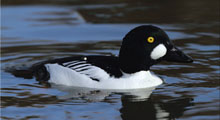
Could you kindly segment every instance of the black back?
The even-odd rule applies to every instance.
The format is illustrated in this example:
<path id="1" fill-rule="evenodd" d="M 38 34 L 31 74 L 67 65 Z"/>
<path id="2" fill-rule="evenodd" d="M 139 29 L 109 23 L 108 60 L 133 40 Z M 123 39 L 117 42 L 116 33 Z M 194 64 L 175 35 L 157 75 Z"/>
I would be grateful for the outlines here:
<path id="1" fill-rule="evenodd" d="M 119 58 L 115 56 L 72 56 L 74 57 L 70 57 L 64 58 L 51 60 L 40 63 L 33 65 L 32 69 L 34 73 L 34 75 L 38 81 L 48 81 L 50 77 L 48 71 L 46 69 L 45 64 L 51 64 L 56 63 L 60 65 L 64 66 L 63 64 L 68 62 L 75 61 L 86 61 L 86 63 L 93 65 L 102 69 L 112 76 L 116 77 L 120 77 L 122 76 L 122 72 L 120 71 L 119 64 Z"/>

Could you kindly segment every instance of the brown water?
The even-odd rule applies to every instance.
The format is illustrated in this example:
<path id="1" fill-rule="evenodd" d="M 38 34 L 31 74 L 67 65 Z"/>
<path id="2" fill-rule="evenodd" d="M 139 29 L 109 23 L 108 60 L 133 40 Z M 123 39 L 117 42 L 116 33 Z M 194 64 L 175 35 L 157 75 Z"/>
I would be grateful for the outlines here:
<path id="1" fill-rule="evenodd" d="M 219 84 L 220 71 L 219 64 L 219 30 L 219 0 L 208 1 L 194 0 L 177 1 L 173 0 L 161 1 L 157 0 L 115 1 L 111 0 L 105 1 L 76 1 L 51 1 L 41 0 L 37 2 L 33 1 L 3 0 L 1 11 L 1 119 L 6 120 L 18 119 L 19 120 L 33 120 L 37 119 L 54 120 L 72 119 L 77 120 L 121 120 L 135 120 L 173 119 L 186 120 L 216 120 L 220 119 Z M 153 24 L 160 27 L 165 30 L 176 45 L 186 53 L 193 57 L 195 62 L 191 64 L 182 64 L 163 62 L 153 67 L 152 72 L 166 80 L 164 84 L 157 87 L 155 90 L 151 89 L 128 91 L 110 91 L 52 85 L 52 88 L 45 88 L 37 83 L 34 79 L 26 79 L 12 75 L 9 71 L 16 69 L 25 69 L 35 63 L 49 59 L 81 54 L 82 55 L 104 55 L 117 54 L 121 44 L 121 40 L 130 29 L 143 24 Z"/>

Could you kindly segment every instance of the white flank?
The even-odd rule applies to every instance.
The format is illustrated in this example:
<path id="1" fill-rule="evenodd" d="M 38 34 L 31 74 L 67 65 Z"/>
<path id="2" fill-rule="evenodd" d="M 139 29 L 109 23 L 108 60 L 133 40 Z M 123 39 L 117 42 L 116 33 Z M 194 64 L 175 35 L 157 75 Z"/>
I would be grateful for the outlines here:
<path id="1" fill-rule="evenodd" d="M 159 45 L 155 47 L 151 53 L 151 55 L 150 55 L 153 60 L 156 60 L 162 57 L 166 54 L 167 50 L 165 46 L 163 44 L 159 44 Z"/>
<path id="2" fill-rule="evenodd" d="M 154 87 L 159 85 L 162 84 L 162 80 L 158 77 L 154 75 L 151 74 L 150 71 L 142 71 L 132 74 L 124 74 L 121 78 L 117 78 L 111 77 L 103 70 L 97 67 L 93 66 L 89 69 L 85 71 L 81 72 L 77 72 L 70 68 L 64 67 L 60 65 L 56 64 L 46 64 L 45 66 L 50 74 L 50 78 L 49 82 L 57 84 L 60 84 L 70 86 L 86 87 L 90 88 L 109 89 L 136 89 Z M 91 79 L 90 77 L 98 78 L 100 81 L 98 82 Z"/>

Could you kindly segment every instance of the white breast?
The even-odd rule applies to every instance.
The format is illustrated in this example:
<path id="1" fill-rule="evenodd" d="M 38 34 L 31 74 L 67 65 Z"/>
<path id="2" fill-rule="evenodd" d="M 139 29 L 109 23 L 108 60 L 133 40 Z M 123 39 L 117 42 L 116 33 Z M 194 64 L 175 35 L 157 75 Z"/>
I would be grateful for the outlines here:
<path id="1" fill-rule="evenodd" d="M 94 76 L 98 76 L 98 77 L 100 81 L 95 81 L 85 74 L 80 73 L 73 70 L 69 68 L 56 64 L 46 64 L 45 66 L 50 74 L 50 78 L 49 82 L 57 84 L 60 84 L 69 86 L 86 87 L 90 88 L 109 89 L 138 89 L 143 88 L 154 87 L 159 85 L 162 84 L 162 80 L 158 77 L 154 75 L 151 74 L 150 71 L 142 71 L 132 74 L 124 74 L 121 78 L 117 78 L 111 77 L 103 70 L 99 68 L 100 69 L 95 69 L 99 67 L 93 67 L 95 68 L 89 70 L 90 74 L 93 72 Z"/>

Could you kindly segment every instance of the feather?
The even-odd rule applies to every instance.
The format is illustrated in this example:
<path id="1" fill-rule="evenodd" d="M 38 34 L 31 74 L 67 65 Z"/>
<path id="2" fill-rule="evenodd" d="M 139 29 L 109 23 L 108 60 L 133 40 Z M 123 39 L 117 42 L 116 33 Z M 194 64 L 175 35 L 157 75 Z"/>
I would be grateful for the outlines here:
<path id="1" fill-rule="evenodd" d="M 62 66 L 70 69 L 81 74 L 87 75 L 89 77 L 93 80 L 98 81 L 100 81 L 100 79 L 107 78 L 109 77 L 108 73 L 102 69 L 96 66 L 89 63 L 87 62 L 89 61 L 74 60 L 76 61 L 71 61 L 65 62 L 61 64 Z"/>

